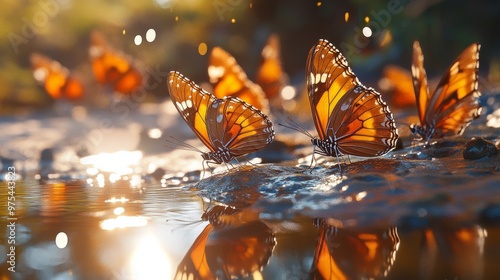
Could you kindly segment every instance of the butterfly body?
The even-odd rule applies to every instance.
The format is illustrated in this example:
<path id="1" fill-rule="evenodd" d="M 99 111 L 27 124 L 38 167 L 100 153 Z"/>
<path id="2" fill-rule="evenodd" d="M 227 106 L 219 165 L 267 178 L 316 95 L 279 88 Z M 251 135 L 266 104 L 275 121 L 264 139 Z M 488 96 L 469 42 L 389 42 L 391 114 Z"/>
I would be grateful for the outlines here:
<path id="1" fill-rule="evenodd" d="M 380 94 L 372 88 L 368 88 L 361 84 L 347 63 L 344 57 L 332 44 L 325 40 L 320 40 L 311 50 L 308 57 L 306 69 L 308 74 L 306 77 L 308 94 L 314 123 L 319 136 L 311 140 L 318 154 L 338 157 L 344 155 L 351 155 L 368 157 L 383 155 L 394 148 L 398 136 L 393 117 L 387 105 L 382 100 Z"/>
<path id="2" fill-rule="evenodd" d="M 202 153 L 202 159 L 220 164 L 229 162 L 236 157 L 245 155 L 261 149 L 274 140 L 274 132 L 272 124 L 268 117 L 254 107 L 235 97 L 225 97 L 220 99 L 209 93 L 179 73 L 173 71 L 169 74 L 168 81 L 169 93 L 174 104 L 181 116 L 210 151 Z"/>
<path id="3" fill-rule="evenodd" d="M 413 47 L 412 76 L 420 123 L 410 125 L 410 130 L 415 134 L 419 135 L 428 145 L 432 138 L 441 138 L 446 136 L 461 135 L 472 120 L 476 119 L 480 114 L 481 109 L 478 100 L 480 93 L 478 89 L 478 77 L 477 73 L 479 66 L 479 53 L 480 45 L 476 43 L 472 44 L 461 53 L 448 69 L 438 84 L 435 90 L 430 94 L 425 70 L 423 66 L 423 55 L 418 41 L 415 41 Z"/>

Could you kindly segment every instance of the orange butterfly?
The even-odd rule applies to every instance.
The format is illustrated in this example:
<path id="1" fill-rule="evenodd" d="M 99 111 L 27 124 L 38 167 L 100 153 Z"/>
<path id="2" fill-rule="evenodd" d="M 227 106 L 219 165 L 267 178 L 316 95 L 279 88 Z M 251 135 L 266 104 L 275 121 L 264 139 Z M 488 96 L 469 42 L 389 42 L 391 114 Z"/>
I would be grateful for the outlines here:
<path id="1" fill-rule="evenodd" d="M 261 53 L 261 63 L 257 71 L 255 80 L 257 84 L 259 84 L 265 93 L 266 97 L 270 100 L 280 100 L 280 91 L 286 83 L 286 76 L 283 71 L 281 64 L 280 51 L 280 43 L 278 35 L 272 34 L 268 39 Z"/>
<path id="2" fill-rule="evenodd" d="M 306 77 L 307 89 L 314 122 L 319 137 L 313 137 L 308 133 L 314 146 L 314 152 L 322 155 L 338 157 L 344 155 L 350 155 L 370 157 L 382 155 L 392 150 L 395 146 L 398 136 L 393 117 L 386 103 L 381 99 L 381 95 L 372 88 L 368 88 L 361 84 L 348 65 L 346 60 L 339 50 L 326 40 L 321 39 L 311 50 L 308 56 L 306 68 Z"/>
<path id="3" fill-rule="evenodd" d="M 394 65 L 389 65 L 383 68 L 383 78 L 379 82 L 379 88 L 390 94 L 390 104 L 395 106 L 399 108 L 411 107 L 415 106 L 416 103 L 413 86 L 411 72 L 401 67 Z"/>
<path id="4" fill-rule="evenodd" d="M 213 92 L 216 97 L 221 98 L 228 96 L 232 96 L 237 97 L 250 104 L 265 113 L 269 113 L 269 104 L 261 87 L 249 80 L 243 69 L 239 66 L 234 57 L 220 47 L 214 47 L 211 52 L 209 60 L 208 74 L 211 82 L 214 86 Z"/>
<path id="5" fill-rule="evenodd" d="M 412 73 L 414 89 L 420 121 L 420 125 L 414 124 L 410 126 L 412 133 L 420 135 L 427 146 L 432 138 L 440 138 L 446 136 L 457 135 L 461 135 L 470 122 L 479 117 L 481 109 L 478 101 L 480 94 L 478 90 L 478 83 L 479 53 L 480 45 L 476 43 L 472 44 L 461 53 L 448 69 L 438 84 L 432 95 L 429 92 L 426 74 L 423 64 L 423 56 L 418 40 L 413 43 L 413 50 Z"/>
<path id="6" fill-rule="evenodd" d="M 33 53 L 30 58 L 33 70 L 33 75 L 35 79 L 53 99 L 66 98 L 70 100 L 74 100 L 81 99 L 84 93 L 84 88 L 81 82 L 71 76 L 69 70 L 63 66 L 58 62 L 40 54 Z"/>
<path id="7" fill-rule="evenodd" d="M 274 137 L 274 132 L 272 124 L 268 117 L 255 108 L 236 97 L 226 97 L 220 99 L 202 89 L 202 88 L 178 72 L 173 71 L 169 73 L 167 84 L 171 99 L 181 116 L 210 151 L 202 154 L 203 159 L 217 163 L 228 162 L 237 157 L 260 150 L 273 141 Z"/>
<path id="8" fill-rule="evenodd" d="M 258 220 L 253 221 L 241 224 L 225 224 L 218 221 L 218 215 L 231 215 L 234 209 L 218 206 L 213 208 L 210 212 L 216 211 L 215 216 L 211 213 L 208 213 L 210 223 L 196 239 L 178 266 L 176 274 L 174 279 L 229 279 L 240 278 L 253 273 L 261 269 L 268 261 L 276 243 L 274 234 L 266 224 Z M 229 213 L 224 212 L 230 209 Z"/>
<path id="9" fill-rule="evenodd" d="M 110 84 L 116 92 L 126 95 L 130 94 L 139 87 L 142 86 L 144 78 L 142 73 L 134 66 L 131 58 L 119 51 L 112 49 L 106 42 L 103 35 L 98 32 L 93 32 L 91 36 L 91 45 L 89 49 L 89 54 L 91 59 L 93 72 L 98 82 L 102 84 Z"/>
<path id="10" fill-rule="evenodd" d="M 311 279 L 375 279 L 383 277 L 390 269 L 394 262 L 396 253 L 398 249 L 400 240 L 396 228 L 367 231 L 344 229 L 324 224 L 324 220 L 320 219 L 320 236 L 316 248 L 311 271 Z"/>

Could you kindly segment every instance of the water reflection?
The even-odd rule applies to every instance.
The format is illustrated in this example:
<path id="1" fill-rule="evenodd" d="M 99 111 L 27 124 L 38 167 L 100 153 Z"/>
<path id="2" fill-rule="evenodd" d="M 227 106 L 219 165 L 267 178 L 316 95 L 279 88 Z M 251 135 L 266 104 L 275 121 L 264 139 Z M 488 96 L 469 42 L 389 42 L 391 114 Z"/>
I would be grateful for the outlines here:
<path id="1" fill-rule="evenodd" d="M 422 279 L 437 279 L 435 278 L 447 279 L 455 278 L 462 279 L 478 279 L 483 278 L 483 274 L 484 266 L 483 261 L 485 240 L 487 236 L 486 230 L 477 225 L 451 228 L 445 228 L 439 227 L 425 230 L 423 233 L 423 244 L 421 252 L 419 265 Z"/>
<path id="2" fill-rule="evenodd" d="M 392 227 L 385 229 L 348 229 L 340 228 L 330 224 L 328 219 L 315 219 L 314 223 L 319 227 L 319 237 L 311 271 L 313 279 L 369 279 L 380 278 L 387 275 L 395 261 L 400 241 L 396 227 Z"/>
<path id="3" fill-rule="evenodd" d="M 260 271 L 268 262 L 276 243 L 274 234 L 268 226 L 261 221 L 257 220 L 246 222 L 234 218 L 239 211 L 231 207 L 215 206 L 202 216 L 210 222 L 196 239 L 180 263 L 178 267 L 175 279 L 228 279 L 237 278 L 250 275 L 257 279 L 262 278 Z"/>

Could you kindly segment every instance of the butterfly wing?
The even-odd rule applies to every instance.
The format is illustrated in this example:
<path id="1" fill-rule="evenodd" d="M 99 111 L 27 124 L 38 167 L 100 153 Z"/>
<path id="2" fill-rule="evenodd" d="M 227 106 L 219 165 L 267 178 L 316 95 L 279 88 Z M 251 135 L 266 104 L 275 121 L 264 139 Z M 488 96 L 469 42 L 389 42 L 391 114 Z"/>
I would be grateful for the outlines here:
<path id="1" fill-rule="evenodd" d="M 91 44 L 89 52 L 92 63 L 92 68 L 97 81 L 102 84 L 111 84 L 115 91 L 126 95 L 130 93 L 142 85 L 144 79 L 142 73 L 134 66 L 131 58 L 119 51 L 112 49 L 106 42 L 103 35 L 97 32 L 93 32 L 91 38 Z"/>
<path id="2" fill-rule="evenodd" d="M 280 54 L 280 43 L 278 35 L 272 34 L 268 39 L 262 51 L 261 56 L 261 63 L 257 71 L 255 80 L 258 85 L 262 88 L 266 95 L 269 100 L 273 100 L 279 96 L 280 91 L 284 85 L 286 80 L 285 75 L 282 68 Z"/>
<path id="3" fill-rule="evenodd" d="M 227 147 L 233 156 L 239 156 L 254 152 L 261 149 L 274 140 L 274 132 L 272 124 L 268 117 L 254 107 L 235 97 L 226 97 L 224 98 L 215 100 L 209 108 L 207 112 L 207 125 L 209 126 L 207 130 L 213 146 L 217 149 L 222 146 Z"/>
<path id="4" fill-rule="evenodd" d="M 399 237 L 396 228 L 385 229 L 370 231 L 347 230 L 328 225 L 325 225 L 320 228 L 320 237 L 317 245 L 313 262 L 312 271 L 314 279 L 347 279 L 351 278 L 360 279 L 370 279 L 379 278 L 387 273 L 393 265 L 399 245 Z"/>
<path id="5" fill-rule="evenodd" d="M 478 100 L 480 93 L 478 89 L 478 83 L 479 53 L 480 45 L 475 43 L 464 50 L 457 58 L 448 69 L 442 78 L 428 101 L 427 110 L 424 118 L 425 124 L 431 125 L 435 124 L 435 128 L 441 131 L 445 135 L 454 135 L 461 134 L 466 126 L 474 119 L 478 117 L 480 113 L 480 108 Z"/>
<path id="6" fill-rule="evenodd" d="M 360 156 L 378 156 L 386 153 L 394 148 L 398 136 L 394 120 L 387 105 L 382 100 L 380 94 L 371 88 L 367 88 L 361 84 L 349 66 L 343 55 L 331 44 L 325 40 L 321 40 L 311 50 L 308 57 L 306 68 L 308 74 L 306 78 L 308 92 L 313 118 L 320 140 L 336 141 L 340 152 L 344 154 Z"/>
<path id="7" fill-rule="evenodd" d="M 328 230 L 323 226 L 320 230 L 320 234 L 318 242 L 316 248 L 311 271 L 312 275 L 312 279 L 348 279 L 348 277 L 342 270 L 337 262 L 330 253 L 330 251 L 327 240 L 329 235 Z"/>
<path id="8" fill-rule="evenodd" d="M 418 41 L 415 41 L 413 45 L 412 67 L 411 68 L 413 84 L 416 101 L 420 122 L 422 125 L 426 124 L 425 118 L 427 110 L 427 106 L 429 99 L 429 91 L 427 77 L 425 69 L 423 65 L 424 59 L 420 45 Z"/>
<path id="9" fill-rule="evenodd" d="M 209 60 L 208 74 L 211 82 L 214 86 L 214 90 L 213 93 L 216 97 L 221 98 L 228 96 L 238 97 L 249 104 L 266 113 L 269 113 L 269 106 L 264 93 L 258 84 L 256 84 L 249 80 L 243 69 L 239 66 L 234 57 L 220 47 L 214 47 L 211 52 Z"/>
<path id="10" fill-rule="evenodd" d="M 63 66 L 58 62 L 40 54 L 33 53 L 30 58 L 33 70 L 33 74 L 36 81 L 43 86 L 46 92 L 54 99 L 58 99 L 63 97 L 72 100 L 76 100 L 82 98 L 84 90 L 82 83 L 71 76 L 69 70 Z"/>
<path id="11" fill-rule="evenodd" d="M 196 84 L 178 72 L 173 71 L 169 73 L 167 86 L 172 101 L 182 117 L 203 143 L 214 153 L 215 149 L 211 141 L 211 135 L 209 135 L 207 119 L 207 113 L 212 104 L 217 100 L 214 96 L 204 90 Z"/>
<path id="12" fill-rule="evenodd" d="M 206 249 L 207 240 L 209 235 L 213 228 L 212 224 L 208 224 L 202 232 L 196 239 L 188 251 L 185 256 L 179 264 L 174 279 L 214 279 L 214 276 L 207 262 Z"/>
<path id="13" fill-rule="evenodd" d="M 170 72 L 168 80 L 168 86 L 170 95 L 173 102 L 181 115 L 191 128 L 208 148 L 213 152 L 228 148 L 232 156 L 238 156 L 257 151 L 271 142 L 274 138 L 274 131 L 271 122 L 268 117 L 252 106 L 235 97 L 226 97 L 222 99 L 218 99 L 178 72 Z"/>

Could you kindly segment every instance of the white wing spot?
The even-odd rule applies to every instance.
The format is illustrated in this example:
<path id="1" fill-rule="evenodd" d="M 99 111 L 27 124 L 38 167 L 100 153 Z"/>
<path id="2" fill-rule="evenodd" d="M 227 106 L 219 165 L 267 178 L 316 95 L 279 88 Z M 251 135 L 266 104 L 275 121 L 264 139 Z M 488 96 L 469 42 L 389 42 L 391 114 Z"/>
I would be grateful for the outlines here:
<path id="1" fill-rule="evenodd" d="M 328 74 L 327 73 L 323 73 L 321 76 L 321 82 L 324 83 L 325 83 L 328 77 Z"/>

